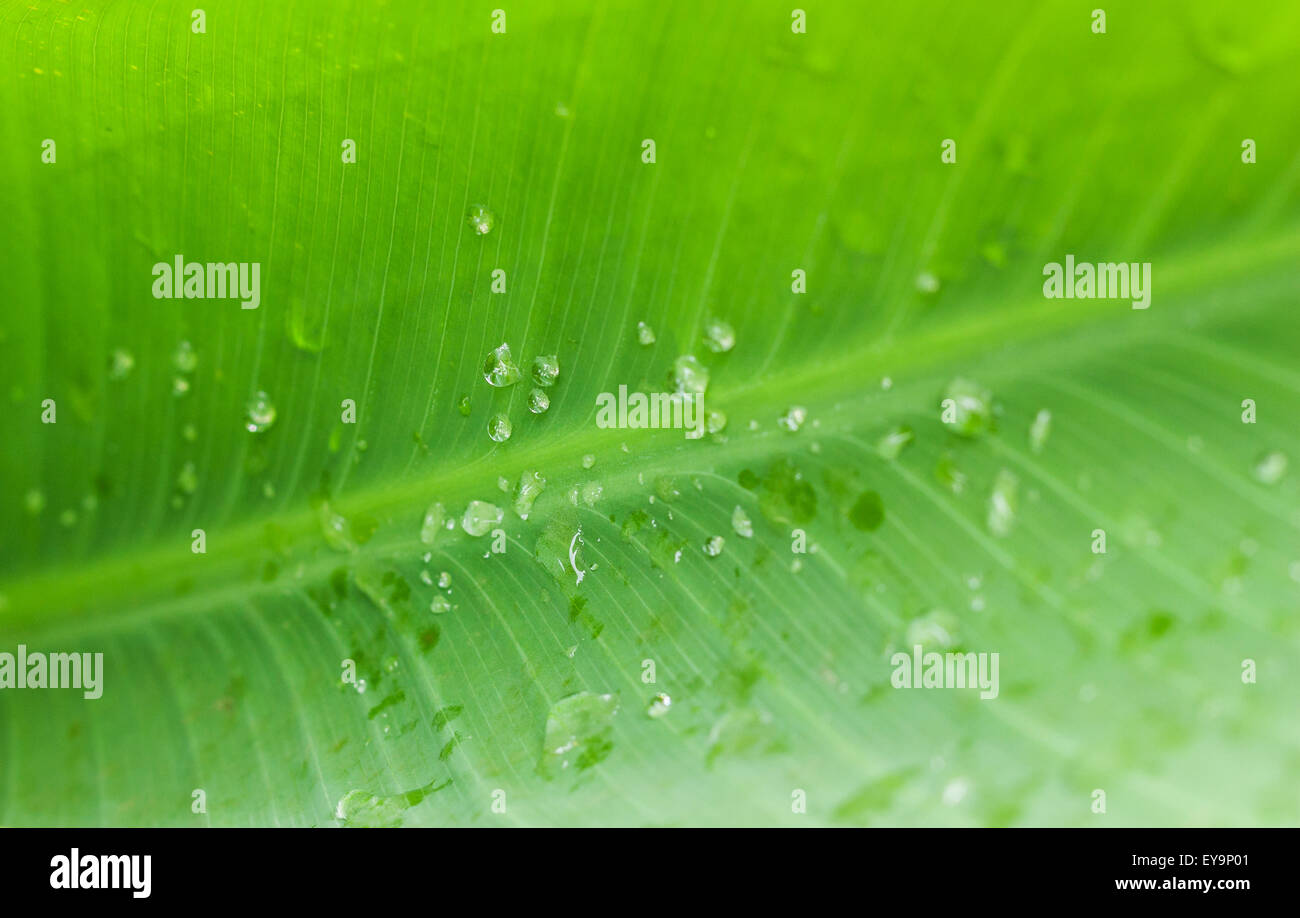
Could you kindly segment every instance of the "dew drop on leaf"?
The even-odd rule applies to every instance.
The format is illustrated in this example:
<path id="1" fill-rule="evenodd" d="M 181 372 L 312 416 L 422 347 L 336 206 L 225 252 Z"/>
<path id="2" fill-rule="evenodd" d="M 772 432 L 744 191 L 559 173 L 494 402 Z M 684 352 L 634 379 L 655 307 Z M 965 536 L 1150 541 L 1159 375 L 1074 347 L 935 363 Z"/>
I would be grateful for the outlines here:
<path id="1" fill-rule="evenodd" d="M 461 525 L 464 532 L 473 537 L 479 537 L 485 535 L 494 527 L 502 522 L 504 515 L 502 509 L 493 504 L 482 501 L 474 500 L 469 503 L 462 516 Z"/>
<path id="2" fill-rule="evenodd" d="M 706 321 L 704 331 L 706 346 L 714 353 L 730 352 L 735 344 L 735 329 L 728 323 L 718 318 L 711 318 Z"/>
<path id="3" fill-rule="evenodd" d="M 532 370 L 532 378 L 536 385 L 543 387 L 550 387 L 557 381 L 560 370 L 557 355 L 538 355 L 534 360 Z"/>
<path id="4" fill-rule="evenodd" d="M 987 525 L 990 532 L 995 536 L 1004 537 L 1010 534 L 1015 524 L 1018 505 L 1018 488 L 1019 482 L 1015 474 L 1006 469 L 1001 469 L 996 476 L 992 492 L 988 501 Z"/>
<path id="5" fill-rule="evenodd" d="M 486 235 L 493 229 L 495 221 L 495 215 L 486 205 L 476 204 L 469 208 L 467 216 L 469 224 L 475 233 L 479 235 Z"/>
<path id="6" fill-rule="evenodd" d="M 550 399 L 546 392 L 538 388 L 535 388 L 530 391 L 528 398 L 528 408 L 531 413 L 536 414 L 540 414 L 545 412 L 549 409 L 550 403 Z"/>
<path id="7" fill-rule="evenodd" d="M 251 432 L 258 433 L 263 432 L 273 425 L 277 416 L 277 410 L 269 395 L 264 391 L 257 391 L 248 401 L 246 405 L 246 429 Z"/>
<path id="8" fill-rule="evenodd" d="M 512 435 L 512 425 L 507 416 L 501 413 L 496 413 L 489 420 L 487 428 L 490 439 L 496 442 L 504 442 Z"/>
<path id="9" fill-rule="evenodd" d="M 483 370 L 484 378 L 492 387 L 507 387 L 518 383 L 522 377 L 522 373 L 514 361 L 508 343 L 503 343 L 489 353 L 485 361 Z M 468 401 L 467 396 L 462 402 L 463 407 Z M 462 406 L 462 414 L 466 413 Z"/>
<path id="10" fill-rule="evenodd" d="M 1264 484 L 1271 485 L 1276 484 L 1285 475 L 1288 465 L 1288 460 L 1286 455 L 1280 451 L 1275 450 L 1264 453 L 1257 459 L 1254 469 L 1255 478 Z"/>
<path id="11" fill-rule="evenodd" d="M 660 718 L 670 710 L 672 703 L 671 697 L 665 693 L 658 693 L 651 698 L 646 712 L 649 717 L 654 718 Z"/>

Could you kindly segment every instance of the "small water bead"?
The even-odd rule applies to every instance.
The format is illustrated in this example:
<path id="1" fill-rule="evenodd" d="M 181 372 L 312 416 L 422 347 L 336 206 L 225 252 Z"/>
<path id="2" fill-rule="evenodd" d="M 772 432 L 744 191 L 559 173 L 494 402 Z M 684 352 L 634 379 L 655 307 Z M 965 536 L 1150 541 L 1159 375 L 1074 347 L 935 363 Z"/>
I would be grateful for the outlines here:
<path id="1" fill-rule="evenodd" d="M 807 418 L 807 410 L 804 406 L 794 405 L 789 407 L 785 415 L 778 419 L 779 425 L 786 430 L 792 432 L 798 431 L 803 425 Z"/>
<path id="2" fill-rule="evenodd" d="M 657 339 L 653 330 L 648 324 L 641 320 L 637 324 L 637 334 L 638 342 L 643 346 L 648 346 L 654 344 Z"/>
<path id="3" fill-rule="evenodd" d="M 444 524 L 446 520 L 446 513 L 444 505 L 440 502 L 435 501 L 427 508 L 423 520 L 420 535 L 420 539 L 423 544 L 431 546 L 435 543 L 438 531 Z"/>
<path id="4" fill-rule="evenodd" d="M 581 465 L 585 469 L 591 469 L 596 464 L 596 456 L 593 454 L 587 454 L 582 457 Z"/>
<path id="5" fill-rule="evenodd" d="M 26 494 L 24 500 L 24 506 L 29 514 L 35 516 L 40 514 L 46 506 L 46 498 L 43 492 L 38 489 L 31 489 Z"/>
<path id="6" fill-rule="evenodd" d="M 493 387 L 507 387 L 518 383 L 522 378 L 522 374 L 513 359 L 508 343 L 503 342 L 489 353 L 484 363 L 483 372 L 485 380 Z"/>
<path id="7" fill-rule="evenodd" d="M 929 271 L 923 271 L 916 276 L 915 283 L 916 289 L 920 292 L 928 295 L 937 293 L 941 285 L 938 277 Z"/>
<path id="8" fill-rule="evenodd" d="M 723 537 L 715 534 L 706 540 L 703 547 L 704 553 L 711 558 L 715 558 L 721 555 L 724 549 L 725 541 Z"/>
<path id="9" fill-rule="evenodd" d="M 430 611 L 435 614 L 443 614 L 451 610 L 451 603 L 446 597 L 441 594 L 435 594 L 430 604 Z"/>
<path id="10" fill-rule="evenodd" d="M 512 433 L 512 425 L 507 416 L 501 413 L 497 413 L 490 418 L 487 427 L 489 437 L 496 442 L 503 442 L 509 439 Z"/>
<path id="11" fill-rule="evenodd" d="M 175 397 L 180 397 L 188 393 L 190 386 L 189 381 L 182 377 L 178 376 L 173 379 L 173 385 L 172 390 Z"/>
<path id="12" fill-rule="evenodd" d="M 914 439 L 914 433 L 910 426 L 901 425 L 894 428 L 885 434 L 877 441 L 876 448 L 877 453 L 883 458 L 892 460 L 897 458 L 901 453 Z"/>
<path id="13" fill-rule="evenodd" d="M 438 580 L 438 585 L 440 588 L 445 590 L 450 588 L 452 580 L 450 573 L 446 571 L 441 571 Z"/>
<path id="14" fill-rule="evenodd" d="M 61 512 L 59 519 L 61 525 L 65 528 L 71 528 L 76 524 L 77 516 L 75 510 L 69 508 Z"/>
<path id="15" fill-rule="evenodd" d="M 706 346 L 714 353 L 730 352 L 735 344 L 735 332 L 733 327 L 728 323 L 720 319 L 712 318 L 706 321 L 704 332 Z"/>
<path id="16" fill-rule="evenodd" d="M 1042 452 L 1051 428 L 1051 412 L 1045 409 L 1037 412 L 1029 431 L 1029 441 L 1032 452 L 1038 454 Z"/>
<path id="17" fill-rule="evenodd" d="M 461 398 L 458 404 L 458 409 L 461 415 L 465 417 L 469 416 L 471 412 L 471 404 L 469 396 L 467 395 Z"/>
<path id="18" fill-rule="evenodd" d="M 190 374 L 197 368 L 198 358 L 191 343 L 187 340 L 182 340 L 178 345 L 173 356 L 173 361 L 176 368 L 180 373 Z"/>
<path id="19" fill-rule="evenodd" d="M 247 419 L 245 426 L 249 432 L 258 433 L 263 432 L 273 425 L 277 416 L 277 410 L 269 395 L 264 391 L 257 391 L 246 403 Z"/>
<path id="20" fill-rule="evenodd" d="M 962 378 L 955 378 L 948 385 L 943 394 L 943 413 L 940 418 L 958 434 L 967 437 L 976 437 L 993 427 L 992 393 L 974 381 Z"/>
<path id="21" fill-rule="evenodd" d="M 127 349 L 119 347 L 114 349 L 110 355 L 108 373 L 110 379 L 116 381 L 124 379 L 130 374 L 135 364 L 134 356 Z"/>
<path id="22" fill-rule="evenodd" d="M 531 413 L 536 414 L 540 414 L 545 412 L 549 409 L 550 403 L 549 397 L 546 392 L 538 388 L 533 388 L 530 392 L 528 398 L 528 408 Z"/>
<path id="23" fill-rule="evenodd" d="M 547 387 L 554 385 L 558 378 L 560 371 L 558 355 L 538 355 L 534 360 L 532 370 L 532 379 L 538 386 Z"/>
<path id="24" fill-rule="evenodd" d="M 673 380 L 675 391 L 691 395 L 705 393 L 709 383 L 710 371 L 692 355 L 682 355 L 677 358 L 674 364 L 673 375 Z"/>
<path id="25" fill-rule="evenodd" d="M 713 434 L 721 433 L 725 429 L 727 422 L 727 417 L 724 412 L 717 410 L 711 410 L 706 413 L 706 429 L 708 433 Z"/>
<path id="26" fill-rule="evenodd" d="M 519 482 L 515 489 L 513 508 L 520 518 L 526 520 L 530 513 L 533 505 L 546 486 L 546 479 L 534 470 L 526 470 L 521 475 Z"/>
<path id="27" fill-rule="evenodd" d="M 426 569 L 422 569 L 419 575 L 421 582 L 428 586 L 433 586 L 434 582 L 431 573 Z"/>
<path id="28" fill-rule="evenodd" d="M 734 510 L 731 519 L 732 527 L 736 534 L 743 538 L 753 538 L 753 525 L 751 520 L 741 506 L 737 505 Z"/>
<path id="29" fill-rule="evenodd" d="M 182 429 L 182 437 L 188 442 L 194 442 L 197 438 L 197 427 L 192 423 L 186 423 Z"/>
<path id="30" fill-rule="evenodd" d="M 192 494 L 196 491 L 198 484 L 198 480 L 196 468 L 194 462 L 190 461 L 183 466 L 178 475 L 177 481 L 177 485 L 180 490 L 186 494 Z"/>
<path id="31" fill-rule="evenodd" d="M 1286 455 L 1280 451 L 1274 450 L 1261 455 L 1256 462 L 1254 470 L 1255 477 L 1261 482 L 1268 485 L 1276 484 L 1285 475 L 1288 465 L 1288 460 Z"/>
<path id="32" fill-rule="evenodd" d="M 358 546 L 352 536 L 351 527 L 347 519 L 342 515 L 334 511 L 327 502 L 322 502 L 318 509 L 318 519 L 323 537 L 327 545 L 331 548 L 338 551 L 354 551 Z"/>
<path id="33" fill-rule="evenodd" d="M 672 703 L 671 697 L 665 693 L 659 693 L 652 697 L 646 711 L 647 715 L 652 718 L 657 718 L 662 716 L 670 710 Z"/>
<path id="34" fill-rule="evenodd" d="M 495 221 L 495 215 L 486 205 L 476 204 L 470 207 L 467 214 L 468 223 L 477 235 L 485 235 L 493 229 Z"/>
<path id="35" fill-rule="evenodd" d="M 1018 478 L 1007 469 L 1003 469 L 997 474 L 992 492 L 989 499 L 987 517 L 987 526 L 992 534 L 999 537 L 1006 537 L 1014 528 L 1018 506 Z"/>
<path id="36" fill-rule="evenodd" d="M 593 507 L 603 494 L 603 486 L 598 482 L 588 482 L 583 487 L 581 493 L 581 497 L 584 504 L 589 507 Z"/>
<path id="37" fill-rule="evenodd" d="M 464 532 L 473 537 L 481 537 L 500 524 L 505 516 L 502 509 L 493 504 L 476 500 L 470 502 L 462 515 L 461 526 Z"/>

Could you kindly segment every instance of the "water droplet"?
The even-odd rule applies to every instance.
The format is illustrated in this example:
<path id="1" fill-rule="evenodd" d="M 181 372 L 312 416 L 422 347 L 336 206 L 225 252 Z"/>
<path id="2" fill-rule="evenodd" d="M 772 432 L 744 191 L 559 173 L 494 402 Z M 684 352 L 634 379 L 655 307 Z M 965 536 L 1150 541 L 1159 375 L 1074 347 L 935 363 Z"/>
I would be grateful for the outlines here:
<path id="1" fill-rule="evenodd" d="M 559 700 L 550 709 L 546 723 L 541 764 L 543 773 L 553 777 L 567 769 L 582 770 L 592 766 L 606 758 L 612 750 L 612 721 L 619 708 L 617 696 L 610 694 L 599 694 L 584 691 Z"/>
<path id="2" fill-rule="evenodd" d="M 469 396 L 465 395 L 460 400 L 458 404 L 458 409 L 461 415 L 465 417 L 469 416 L 471 412 L 471 404 Z"/>
<path id="3" fill-rule="evenodd" d="M 741 537 L 746 538 L 753 538 L 753 525 L 751 520 L 741 506 L 737 505 L 733 512 L 731 520 L 733 530 Z"/>
<path id="4" fill-rule="evenodd" d="M 917 275 L 915 282 L 916 288 L 919 292 L 929 295 L 937 293 L 941 285 L 937 276 L 929 271 L 923 271 Z"/>
<path id="5" fill-rule="evenodd" d="M 988 504 L 987 527 L 994 536 L 1003 537 L 1008 536 L 1014 527 L 1018 504 L 1018 478 L 1007 469 L 1001 469 L 997 474 Z"/>
<path id="6" fill-rule="evenodd" d="M 959 777 L 949 781 L 942 792 L 942 802 L 948 806 L 955 806 L 961 802 L 967 795 L 971 784 L 964 778 Z"/>
<path id="7" fill-rule="evenodd" d="M 110 379 L 115 381 L 125 379 L 131 372 L 135 364 L 134 356 L 127 349 L 119 347 L 114 349 L 110 356 L 108 374 Z"/>
<path id="8" fill-rule="evenodd" d="M 61 512 L 59 519 L 61 525 L 65 528 L 71 528 L 76 524 L 77 516 L 75 510 L 69 508 Z"/>
<path id="9" fill-rule="evenodd" d="M 546 480 L 537 471 L 527 470 L 522 473 L 515 490 L 513 507 L 520 519 L 527 519 L 534 503 L 546 486 Z"/>
<path id="10" fill-rule="evenodd" d="M 728 420 L 726 414 L 718 410 L 711 410 L 706 413 L 706 429 L 709 434 L 720 434 L 725 428 Z"/>
<path id="11" fill-rule="evenodd" d="M 951 454 L 945 454 L 936 462 L 935 473 L 936 479 L 953 493 L 958 494 L 964 492 L 967 481 L 966 475 L 956 467 L 955 462 Z"/>
<path id="12" fill-rule="evenodd" d="M 711 318 L 706 321 L 704 332 L 706 346 L 714 353 L 730 352 L 735 344 L 735 335 L 734 328 L 728 323 L 718 318 Z"/>
<path id="13" fill-rule="evenodd" d="M 450 573 L 446 571 L 443 571 L 439 573 L 438 584 L 439 588 L 446 590 L 451 586 L 452 580 Z"/>
<path id="14" fill-rule="evenodd" d="M 493 229 L 495 221 L 495 215 L 489 208 L 481 204 L 475 204 L 469 208 L 467 216 L 469 224 L 476 234 L 485 235 Z"/>
<path id="15" fill-rule="evenodd" d="M 1036 454 L 1041 453 L 1043 448 L 1050 433 L 1051 425 L 1051 412 L 1045 409 L 1038 411 L 1031 425 L 1029 432 L 1029 441 L 1032 452 Z"/>
<path id="16" fill-rule="evenodd" d="M 909 623 L 906 633 L 906 644 L 910 647 L 919 644 L 928 649 L 946 650 L 956 646 L 957 622 L 951 615 L 940 610 L 935 610 Z"/>
<path id="17" fill-rule="evenodd" d="M 674 364 L 673 377 L 675 391 L 687 394 L 704 394 L 709 383 L 710 373 L 709 369 L 703 365 L 692 355 L 682 355 L 677 358 Z"/>
<path id="18" fill-rule="evenodd" d="M 603 486 L 597 482 L 588 482 L 582 486 L 581 497 L 584 504 L 589 507 L 593 507 L 603 494 Z"/>
<path id="19" fill-rule="evenodd" d="M 560 369 L 557 355 L 540 355 L 534 358 L 532 370 L 532 379 L 538 386 L 547 387 L 554 385 L 559 375 Z"/>
<path id="20" fill-rule="evenodd" d="M 1276 484 L 1285 475 L 1288 465 L 1288 460 L 1286 455 L 1280 451 L 1274 450 L 1263 454 L 1257 459 L 1254 470 L 1255 477 L 1261 482 L 1268 485 Z"/>
<path id="21" fill-rule="evenodd" d="M 327 502 L 322 502 L 318 508 L 318 518 L 323 536 L 326 543 L 330 548 L 340 551 L 354 551 L 358 546 L 353 538 L 348 520 L 340 514 L 334 511 Z"/>
<path id="22" fill-rule="evenodd" d="M 803 425 L 807 418 L 807 410 L 804 406 L 794 405 L 789 407 L 786 413 L 778 419 L 779 425 L 786 430 L 792 432 L 798 431 Z"/>
<path id="23" fill-rule="evenodd" d="M 653 330 L 648 324 L 641 320 L 637 324 L 637 335 L 639 343 L 643 346 L 648 346 L 654 344 L 657 339 Z"/>
<path id="24" fill-rule="evenodd" d="M 723 537 L 719 535 L 715 535 L 708 538 L 705 542 L 703 548 L 705 554 L 710 557 L 717 557 L 721 555 L 724 549 L 725 541 Z"/>
<path id="25" fill-rule="evenodd" d="M 24 506 L 28 513 L 34 516 L 40 514 L 46 505 L 46 498 L 43 492 L 38 489 L 31 489 L 26 494 L 24 500 Z"/>
<path id="26" fill-rule="evenodd" d="M 887 391 L 891 390 L 893 386 L 893 381 L 891 377 L 886 376 L 881 379 L 880 384 L 882 390 Z"/>
<path id="27" fill-rule="evenodd" d="M 442 614 L 448 612 L 451 608 L 451 604 L 449 600 L 441 594 L 435 594 L 430 603 L 430 611 L 435 614 Z"/>
<path id="28" fill-rule="evenodd" d="M 538 414 L 546 412 L 550 405 L 550 399 L 545 391 L 535 388 L 530 391 L 528 398 L 528 408 L 531 413 Z"/>
<path id="29" fill-rule="evenodd" d="M 490 418 L 487 427 L 489 437 L 496 442 L 504 442 L 512 435 L 512 425 L 507 416 L 501 413 L 497 413 Z"/>
<path id="30" fill-rule="evenodd" d="M 497 526 L 502 522 L 504 515 L 502 509 L 490 503 L 474 500 L 469 503 L 462 517 L 461 526 L 464 532 L 473 537 L 479 537 L 485 535 L 493 528 Z"/>
<path id="31" fill-rule="evenodd" d="M 653 718 L 657 718 L 662 716 L 670 710 L 672 703 L 671 697 L 665 693 L 658 693 L 651 698 L 646 712 L 649 717 Z"/>
<path id="32" fill-rule="evenodd" d="M 178 487 L 184 494 L 192 494 L 196 491 L 198 484 L 197 472 L 194 462 L 190 461 L 183 466 L 178 475 L 177 482 Z"/>
<path id="33" fill-rule="evenodd" d="M 446 513 L 444 505 L 440 502 L 434 501 L 428 508 L 424 516 L 420 533 L 420 541 L 425 545 L 431 546 L 435 543 L 439 529 L 443 526 L 446 519 Z"/>
<path id="34" fill-rule="evenodd" d="M 187 374 L 194 372 L 198 362 L 197 355 L 191 343 L 187 340 L 182 340 L 177 346 L 173 356 L 174 365 L 179 372 Z"/>
<path id="35" fill-rule="evenodd" d="M 522 373 L 514 362 L 508 343 L 503 343 L 490 352 L 485 361 L 483 371 L 485 380 L 493 387 L 507 387 L 518 383 L 522 377 Z"/>
<path id="36" fill-rule="evenodd" d="M 955 378 L 948 385 L 944 392 L 943 398 L 945 402 L 951 400 L 952 406 L 944 406 L 943 420 L 958 434 L 967 437 L 974 437 L 992 428 L 993 417 L 991 393 L 977 383 L 963 378 Z"/>
<path id="37" fill-rule="evenodd" d="M 428 586 L 433 586 L 434 581 L 430 572 L 426 569 L 421 569 L 419 576 L 421 582 Z"/>
<path id="38" fill-rule="evenodd" d="M 246 403 L 247 419 L 245 426 L 248 431 L 256 433 L 263 432 L 273 425 L 277 416 L 277 410 L 267 393 L 263 391 L 257 391 Z"/>
<path id="39" fill-rule="evenodd" d="M 190 384 L 188 380 L 182 377 L 178 376 L 173 378 L 173 395 L 177 397 L 183 396 L 189 392 Z"/>
<path id="40" fill-rule="evenodd" d="M 292 300 L 286 318 L 287 331 L 294 346 L 303 351 L 311 353 L 320 353 L 325 345 L 326 334 L 324 309 L 313 308 L 301 297 L 295 296 Z"/>
<path id="41" fill-rule="evenodd" d="M 197 438 L 197 427 L 192 423 L 186 423 L 182 430 L 182 437 L 188 442 L 194 442 Z"/>
<path id="42" fill-rule="evenodd" d="M 890 460 L 896 459 L 907 446 L 913 442 L 914 436 L 912 428 L 906 425 L 901 425 L 894 428 L 885 434 L 877 441 L 876 450 L 881 457 Z"/>
<path id="43" fill-rule="evenodd" d="M 591 469 L 596 464 L 596 456 L 593 454 L 585 454 L 582 458 L 581 464 L 584 469 Z"/>

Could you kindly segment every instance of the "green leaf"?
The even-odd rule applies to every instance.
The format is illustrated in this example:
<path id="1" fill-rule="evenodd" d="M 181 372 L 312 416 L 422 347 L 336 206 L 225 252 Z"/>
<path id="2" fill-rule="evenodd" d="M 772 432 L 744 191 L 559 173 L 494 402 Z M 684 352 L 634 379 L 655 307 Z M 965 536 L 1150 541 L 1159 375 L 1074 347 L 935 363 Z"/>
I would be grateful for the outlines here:
<path id="1" fill-rule="evenodd" d="M 103 653 L 102 698 L 58 688 L 0 690 L 0 825 L 1295 824 L 1300 722 L 1294 717 L 1300 568 L 1296 433 L 1300 143 L 1294 64 L 1300 7 L 1282 0 L 1226 9 L 1211 0 L 1116 7 L 1099 35 L 1087 10 L 1066 4 L 818 3 L 798 35 L 783 5 L 547 2 L 513 7 L 502 35 L 486 9 L 423 4 L 208 2 L 205 32 L 194 32 L 188 3 L 91 2 L 0 11 L 0 166 L 5 177 L 0 344 L 7 412 L 0 525 L 0 651 Z M 598 427 L 600 393 L 660 392 L 705 368 L 713 433 Z M 969 689 L 895 689 L 893 653 L 924 649 L 1000 655 L 997 698 Z M 154 298 L 152 266 L 174 260 L 260 264 L 260 301 Z M 1150 308 L 1115 299 L 1045 299 L 1045 264 L 1151 263 Z M 490 387 L 484 362 L 505 342 L 523 380 Z M 533 382 L 534 358 L 554 355 L 560 369 L 551 386 Z M 510 421 L 509 439 L 488 437 L 495 414 Z M 550 407 L 529 411 L 534 386 Z"/>

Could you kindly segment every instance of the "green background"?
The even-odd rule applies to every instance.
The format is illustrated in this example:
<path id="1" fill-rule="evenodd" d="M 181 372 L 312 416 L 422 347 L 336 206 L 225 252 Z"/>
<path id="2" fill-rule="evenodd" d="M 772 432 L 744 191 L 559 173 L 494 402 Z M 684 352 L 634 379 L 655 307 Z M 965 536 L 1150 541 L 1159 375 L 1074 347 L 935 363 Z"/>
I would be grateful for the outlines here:
<path id="1" fill-rule="evenodd" d="M 0 648 L 105 653 L 104 698 L 57 691 L 0 691 L 0 825 L 676 824 L 1293 825 L 1300 816 L 1297 678 L 1300 507 L 1295 470 L 1268 484 L 1254 473 L 1262 454 L 1299 455 L 1299 6 L 1291 1 L 1111 3 L 1099 36 L 1087 2 L 807 3 L 807 34 L 792 34 L 789 3 L 205 1 L 206 34 L 191 33 L 190 2 L 0 3 L 0 389 L 5 415 L 0 502 Z M 729 417 L 721 436 L 596 428 L 595 397 L 620 385 L 658 391 L 683 353 L 711 367 L 706 406 Z M 920 633 L 931 644 L 1000 654 L 1001 695 L 891 689 L 889 655 Z M 1065 257 L 1153 263 L 1151 309 L 1116 300 L 1044 300 L 1041 267 Z M 261 309 L 226 300 L 154 300 L 151 265 L 175 257 L 262 263 Z M 522 366 L 555 352 L 562 369 L 546 415 L 526 411 L 527 383 L 494 391 L 482 379 L 483 358 L 505 340 Z M 471 499 L 505 507 L 506 553 L 458 530 L 422 545 L 420 520 L 435 499 L 457 516 Z M 940 423 L 939 399 L 957 376 L 993 392 L 995 429 L 967 439 Z M 551 707 L 580 691 L 617 696 L 579 726 L 569 768 L 542 752 Z M 1014 529 L 1000 537 L 987 526 L 989 494 L 1002 469 L 1019 481 Z M 526 522 L 497 486 L 535 468 L 549 484 Z M 273 398 L 278 420 L 260 435 L 244 430 L 246 401 L 259 389 Z M 433 615 L 424 568 L 452 574 L 451 612 Z M 735 350 L 712 354 L 701 335 L 711 315 L 735 326 Z M 581 526 L 586 577 L 579 586 L 557 549 Z M 866 492 L 880 494 L 885 521 L 872 530 L 849 512 Z M 322 533 L 320 501 L 347 518 L 352 548 Z M 891 460 L 875 444 L 901 424 L 915 440 Z M 496 213 L 492 232 L 475 236 L 465 212 L 479 202 Z M 485 432 L 493 412 L 509 415 L 515 435 L 498 445 Z M 1040 453 L 1027 432 L 1043 408 L 1053 427 Z M 189 340 L 199 364 L 179 375 L 172 354 Z M 340 682 L 342 659 L 355 660 L 366 692 Z M 792 404 L 808 409 L 799 432 L 776 423 Z M 754 520 L 752 540 L 731 529 L 735 506 Z M 805 529 L 815 553 L 791 554 L 793 527 Z M 674 699 L 666 716 L 645 714 L 656 691 Z M 108 370 L 118 349 L 135 362 L 123 379 Z M 491 34 L 494 7 L 507 9 L 507 33 Z M 957 140 L 957 163 L 940 162 L 942 139 Z M 1240 422 L 1244 398 L 1257 401 L 1258 424 Z M 207 554 L 189 551 L 193 528 L 206 530 Z M 45 398 L 57 400 L 57 424 L 39 422 Z M 1241 162 L 1242 139 L 1257 141 L 1258 163 Z M 807 271 L 807 294 L 791 293 L 792 270 Z M 1095 528 L 1108 531 L 1108 553 L 1090 551 Z M 656 330 L 654 346 L 637 343 L 638 320 Z M 357 163 L 341 162 L 342 139 L 356 140 Z M 359 422 L 339 423 L 349 397 Z"/>

